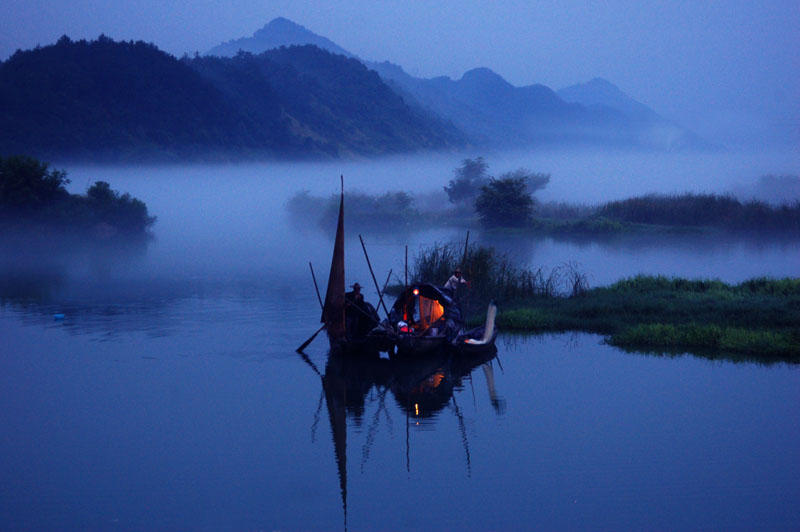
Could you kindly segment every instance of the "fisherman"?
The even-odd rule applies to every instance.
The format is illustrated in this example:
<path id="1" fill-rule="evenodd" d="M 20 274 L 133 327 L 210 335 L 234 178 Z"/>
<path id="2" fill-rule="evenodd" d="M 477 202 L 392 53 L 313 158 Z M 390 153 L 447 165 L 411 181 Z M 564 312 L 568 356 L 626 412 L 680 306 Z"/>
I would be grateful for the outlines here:
<path id="1" fill-rule="evenodd" d="M 345 296 L 346 304 L 345 309 L 346 327 L 347 333 L 350 338 L 361 335 L 367 326 L 364 322 L 368 321 L 369 311 L 363 295 L 361 292 L 361 285 L 356 282 L 351 286 L 352 291 L 346 292 Z"/>
<path id="2" fill-rule="evenodd" d="M 455 295 L 461 285 L 465 285 L 470 286 L 470 284 L 467 280 L 462 277 L 462 273 L 460 267 L 457 266 L 454 271 L 453 275 L 449 278 L 444 287 L 450 294 Z"/>
<path id="3" fill-rule="evenodd" d="M 361 292 L 361 285 L 357 282 L 350 286 L 353 290 L 345 294 L 345 298 L 349 304 L 354 304 L 360 306 L 363 304 L 364 300 L 363 294 Z"/>

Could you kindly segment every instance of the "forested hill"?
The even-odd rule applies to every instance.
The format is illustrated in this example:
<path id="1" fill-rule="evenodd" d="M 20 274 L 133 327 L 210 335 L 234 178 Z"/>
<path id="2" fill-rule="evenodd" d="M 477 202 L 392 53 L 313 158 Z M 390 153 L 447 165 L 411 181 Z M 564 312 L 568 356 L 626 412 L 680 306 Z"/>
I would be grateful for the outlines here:
<path id="1" fill-rule="evenodd" d="M 383 154 L 420 149 L 434 150 L 446 147 L 459 147 L 464 144 L 463 135 L 452 125 L 411 107 L 381 80 L 378 74 L 368 69 L 359 61 L 330 53 L 315 46 L 307 45 L 277 48 L 258 55 L 241 53 L 231 58 L 205 56 L 186 60 L 189 65 L 223 91 L 230 100 L 252 117 L 270 116 L 275 102 L 279 102 L 282 109 L 291 122 L 290 130 L 294 136 L 312 139 L 320 148 L 332 153 Z"/>
<path id="2" fill-rule="evenodd" d="M 243 54 L 229 59 L 211 58 L 177 59 L 150 44 L 139 42 L 117 42 L 103 36 L 95 41 L 73 41 L 63 36 L 56 44 L 18 52 L 0 64 L 0 155 L 22 153 L 42 158 L 81 159 L 85 160 L 200 159 L 278 156 L 295 158 L 325 155 L 398 153 L 424 149 L 442 149 L 461 143 L 458 132 L 413 110 L 360 63 L 310 47 L 284 49 L 260 56 Z"/>
<path id="3" fill-rule="evenodd" d="M 185 157 L 203 153 L 209 150 L 248 149 L 282 149 L 291 145 L 288 131 L 277 115 L 270 124 L 258 124 L 226 99 L 222 93 L 188 66 L 150 44 L 114 41 L 102 36 L 98 40 L 73 42 L 64 36 L 54 45 L 17 53 L 0 65 L 0 151 L 5 154 L 24 153 L 42 157 L 64 156 L 77 158 L 120 159 L 143 157 Z"/>

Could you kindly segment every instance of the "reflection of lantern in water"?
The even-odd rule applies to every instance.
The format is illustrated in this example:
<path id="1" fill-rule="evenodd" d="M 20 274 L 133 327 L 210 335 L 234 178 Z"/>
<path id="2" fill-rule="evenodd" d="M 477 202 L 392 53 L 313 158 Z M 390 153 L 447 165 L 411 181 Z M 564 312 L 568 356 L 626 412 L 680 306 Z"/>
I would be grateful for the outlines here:
<path id="1" fill-rule="evenodd" d="M 419 416 L 419 404 L 417 403 L 414 404 L 415 410 L 415 415 L 418 416 Z"/>
<path id="2" fill-rule="evenodd" d="M 430 384 L 433 388 L 437 388 L 440 384 L 441 382 L 444 378 L 444 373 L 440 371 L 428 378 L 429 385 Z"/>

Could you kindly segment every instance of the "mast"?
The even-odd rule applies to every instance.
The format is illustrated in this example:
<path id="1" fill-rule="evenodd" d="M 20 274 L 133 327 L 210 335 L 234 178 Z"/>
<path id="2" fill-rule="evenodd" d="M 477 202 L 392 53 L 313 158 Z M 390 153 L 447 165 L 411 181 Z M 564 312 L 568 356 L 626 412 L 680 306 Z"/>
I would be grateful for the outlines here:
<path id="1" fill-rule="evenodd" d="M 346 337 L 345 318 L 345 278 L 344 255 L 344 231 L 343 176 L 341 176 L 341 189 L 339 213 L 333 253 L 328 283 L 321 320 L 325 324 L 330 340 L 342 340 Z"/>

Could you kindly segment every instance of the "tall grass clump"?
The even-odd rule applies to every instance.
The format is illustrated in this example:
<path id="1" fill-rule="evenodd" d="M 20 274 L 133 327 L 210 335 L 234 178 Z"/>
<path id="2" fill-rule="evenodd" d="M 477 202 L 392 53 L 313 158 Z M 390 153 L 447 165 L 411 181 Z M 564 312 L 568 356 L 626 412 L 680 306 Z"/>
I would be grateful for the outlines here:
<path id="1" fill-rule="evenodd" d="M 588 289 L 588 277 L 580 271 L 576 263 L 567 263 L 550 270 L 541 267 L 533 268 L 516 264 L 506 253 L 498 252 L 495 248 L 471 244 L 467 249 L 455 243 L 437 244 L 422 248 L 414 257 L 411 278 L 412 282 L 427 282 L 439 285 L 443 285 L 452 274 L 456 267 L 460 266 L 471 286 L 468 296 L 470 301 L 480 306 L 493 299 L 506 303 L 518 304 L 532 299 L 563 296 L 582 296 Z"/>

